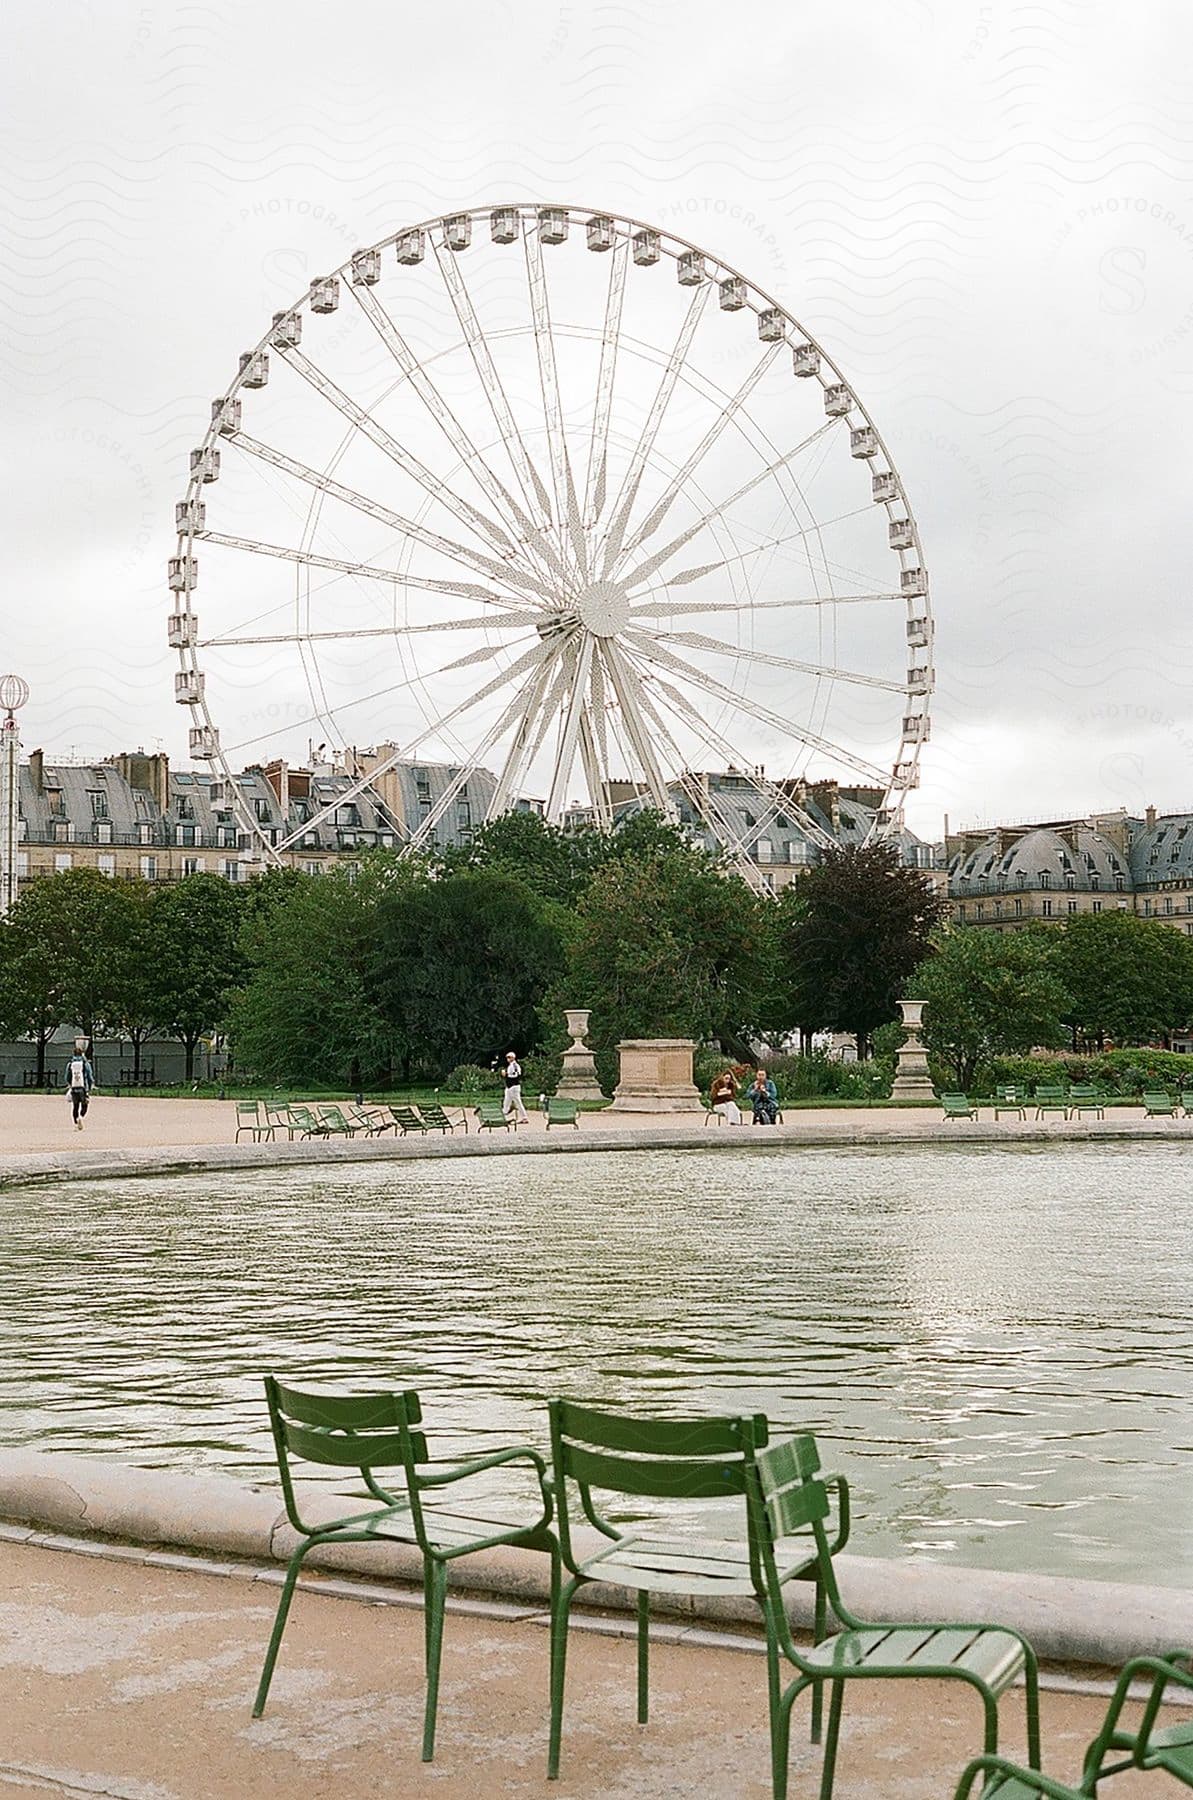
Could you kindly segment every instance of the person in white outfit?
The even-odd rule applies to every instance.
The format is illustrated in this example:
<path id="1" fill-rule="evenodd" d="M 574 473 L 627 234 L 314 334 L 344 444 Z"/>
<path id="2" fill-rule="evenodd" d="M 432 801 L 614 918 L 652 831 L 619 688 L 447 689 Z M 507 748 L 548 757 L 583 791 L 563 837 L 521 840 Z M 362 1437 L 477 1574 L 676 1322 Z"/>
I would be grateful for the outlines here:
<path id="1" fill-rule="evenodd" d="M 507 1117 L 516 1112 L 518 1122 L 529 1123 L 529 1116 L 523 1104 L 521 1087 L 522 1077 L 522 1069 L 516 1058 L 515 1052 L 511 1050 L 506 1053 L 504 1075 L 505 1086 L 502 1104 L 503 1114 Z"/>

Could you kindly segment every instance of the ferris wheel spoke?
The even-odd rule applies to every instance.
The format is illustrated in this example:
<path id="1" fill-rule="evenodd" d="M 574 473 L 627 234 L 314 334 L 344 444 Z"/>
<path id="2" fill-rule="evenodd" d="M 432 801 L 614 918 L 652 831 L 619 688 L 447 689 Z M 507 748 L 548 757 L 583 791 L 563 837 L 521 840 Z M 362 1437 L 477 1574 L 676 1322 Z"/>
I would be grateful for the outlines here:
<path id="1" fill-rule="evenodd" d="M 593 656 L 594 638 L 585 631 L 575 652 L 567 656 L 570 692 L 562 723 L 561 733 L 554 774 L 547 802 L 547 817 L 553 820 L 562 816 L 575 757 Z"/>
<path id="2" fill-rule="evenodd" d="M 527 568 L 510 562 L 500 562 L 472 548 L 445 537 L 342 484 L 268 445 L 238 433 L 230 442 L 243 451 L 389 527 L 399 534 L 410 538 L 508 586 L 540 596 L 546 602 L 554 602 L 555 590 Z"/>
<path id="3" fill-rule="evenodd" d="M 486 819 L 490 820 L 508 811 L 524 777 L 524 771 L 532 761 L 561 698 L 566 681 L 566 670 L 561 665 L 562 659 L 554 653 L 539 669 L 532 685 L 486 812 Z"/>
<path id="4" fill-rule="evenodd" d="M 304 550 L 204 530 L 194 533 L 196 539 L 212 544 L 307 566 L 398 585 L 422 591 L 444 594 L 486 603 L 499 610 L 512 611 L 525 606 L 525 600 L 496 594 L 475 584 L 414 575 L 407 572 L 339 559 Z M 537 612 L 533 616 L 538 619 L 542 614 Z"/>
<path id="5" fill-rule="evenodd" d="M 617 701 L 625 731 L 644 777 L 653 804 L 664 813 L 671 812 L 671 803 L 665 780 L 658 764 L 640 708 L 638 699 L 642 683 L 637 672 L 623 655 L 619 646 L 610 638 L 602 643 L 601 652 Z"/>
<path id="6" fill-rule="evenodd" d="M 638 586 L 702 531 L 763 483 L 774 476 L 831 430 L 835 420 L 829 420 L 793 448 L 742 484 L 733 494 L 710 509 L 698 520 L 635 568 L 621 578 L 622 585 L 628 589 Z M 808 532 L 799 532 L 794 536 L 805 536 Z"/>
<path id="7" fill-rule="evenodd" d="M 602 545 L 601 579 L 606 579 L 617 562 L 644 471 L 709 297 L 712 284 L 706 281 L 695 289 L 684 320 L 658 386 L 647 420 L 633 453 L 614 506 L 611 525 Z"/>
<path id="8" fill-rule="evenodd" d="M 289 632 L 257 635 L 230 635 L 200 639 L 195 647 L 201 649 L 276 645 L 280 644 L 379 638 L 404 638 L 435 632 L 473 630 L 514 630 L 537 624 L 543 615 L 536 612 L 507 613 L 503 616 L 479 615 L 464 619 L 416 624 L 394 624 L 389 626 L 357 629 L 299 630 Z"/>
<path id="9" fill-rule="evenodd" d="M 566 444 L 553 332 L 540 236 L 537 231 L 525 230 L 523 237 L 535 345 L 555 496 L 554 518 L 562 554 L 566 535 L 582 580 L 588 580 L 588 551 Z"/>
<path id="10" fill-rule="evenodd" d="M 620 237 L 612 251 L 592 431 L 589 449 L 583 514 L 585 527 L 590 531 L 595 528 L 603 511 L 607 494 L 606 470 L 608 439 L 629 252 L 629 237 Z"/>
<path id="11" fill-rule="evenodd" d="M 497 512 L 505 517 L 507 527 L 522 539 L 529 539 L 536 529 L 518 503 L 488 467 L 474 443 L 425 371 L 371 288 L 351 283 L 350 292 L 462 463 L 484 491 Z"/>
<path id="12" fill-rule="evenodd" d="M 536 511 L 541 525 L 535 540 L 536 546 L 558 575 L 564 574 L 558 552 L 548 536 L 551 520 L 551 500 L 523 440 L 466 285 L 458 258 L 437 241 L 434 248 L 438 266 L 497 428 L 518 478 L 527 506 L 533 515 Z"/>
<path id="13" fill-rule="evenodd" d="M 852 752 L 816 734 L 727 686 L 643 634 L 632 632 L 627 634 L 647 660 L 669 669 L 710 695 L 725 702 L 730 708 L 853 768 L 870 784 L 885 789 L 888 778 L 885 773 Z"/>
<path id="14" fill-rule="evenodd" d="M 796 608 L 814 608 L 905 600 L 905 596 L 893 590 L 866 594 L 836 594 L 821 596 L 798 596 L 774 601 L 732 600 L 709 602 L 659 601 L 635 606 L 630 614 L 632 624 L 654 618 L 667 618 L 679 615 L 749 613 Z"/>
<path id="15" fill-rule="evenodd" d="M 751 769 L 751 758 L 718 727 L 711 725 L 704 713 L 680 690 L 658 675 L 653 678 L 653 686 L 674 712 L 724 757 L 728 767 Z M 804 835 L 822 848 L 833 849 L 838 847 L 832 837 L 793 795 L 755 770 L 750 778 L 762 792 L 771 795 L 765 819 L 769 819 L 781 812 L 789 813 L 796 821 Z M 728 820 L 731 816 L 721 802 L 715 802 L 717 808 Z M 744 840 L 739 837 L 735 843 L 738 849 Z M 731 836 L 739 827 L 732 825 Z"/>
<path id="16" fill-rule="evenodd" d="M 592 805 L 597 814 L 600 829 L 607 831 L 611 826 L 612 820 L 609 801 L 609 786 L 607 776 L 603 779 L 600 752 L 591 705 L 586 703 L 581 717 L 579 738 L 580 756 Z M 593 670 L 598 667 L 599 659 L 593 656 Z"/>
<path id="17" fill-rule="evenodd" d="M 689 632 L 655 633 L 655 639 L 669 645 L 677 645 L 764 666 L 769 666 L 901 694 L 906 692 L 906 683 L 878 678 L 836 667 L 815 664 L 758 651 L 750 647 L 737 645 Z"/>
<path id="18" fill-rule="evenodd" d="M 514 554 L 517 547 L 502 527 L 452 490 L 416 457 L 408 451 L 369 414 L 296 348 L 279 349 L 285 361 L 337 410 L 354 424 L 433 500 L 441 504 L 492 548 L 495 544 L 504 554 Z"/>
<path id="19" fill-rule="evenodd" d="M 662 709 L 656 702 L 648 685 L 643 684 L 642 705 L 659 733 L 671 745 L 677 771 L 676 783 L 712 831 L 715 839 L 731 858 L 737 860 L 744 874 L 749 872 L 749 861 L 741 856 L 743 845 L 736 822 L 726 805 L 687 765 L 688 761 L 666 722 Z"/>
<path id="20" fill-rule="evenodd" d="M 653 584 L 645 590 L 647 594 L 674 588 L 739 564 L 744 564 L 751 558 L 781 549 L 786 545 L 822 539 L 823 533 L 835 525 L 859 516 L 869 508 L 857 508 L 826 521 L 819 521 L 808 527 L 764 539 L 744 550 L 722 557 L 719 561 L 687 569 Z M 826 577 L 839 580 L 866 578 L 859 571 L 832 562 L 822 555 L 817 561 L 817 567 Z M 806 566 L 811 571 L 813 561 L 808 557 Z"/>
<path id="21" fill-rule="evenodd" d="M 739 416 L 755 387 L 774 362 L 781 347 L 778 343 L 769 345 L 727 405 L 719 412 L 703 438 L 669 482 L 663 495 L 654 505 L 644 522 L 625 545 L 618 560 L 623 560 L 656 533 L 686 482 L 729 425 Z"/>

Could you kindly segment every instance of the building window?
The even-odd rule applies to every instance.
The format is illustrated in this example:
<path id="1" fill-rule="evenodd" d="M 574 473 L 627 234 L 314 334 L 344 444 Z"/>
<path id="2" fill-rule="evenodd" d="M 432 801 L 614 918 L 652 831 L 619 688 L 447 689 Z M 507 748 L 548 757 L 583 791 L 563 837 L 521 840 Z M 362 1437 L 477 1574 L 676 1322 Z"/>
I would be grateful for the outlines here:
<path id="1" fill-rule="evenodd" d="M 956 908 L 958 921 L 964 923 L 966 916 L 966 909 L 963 903 Z"/>
<path id="2" fill-rule="evenodd" d="M 115 872 L 115 857 L 111 854 L 101 854 L 97 859 L 98 872 L 105 877 L 114 878 Z"/>
<path id="3" fill-rule="evenodd" d="M 54 860 L 55 873 L 67 872 L 72 866 L 72 856 L 70 852 L 66 852 L 56 854 Z"/>
<path id="4" fill-rule="evenodd" d="M 1022 917 L 1023 909 L 1023 901 L 1019 898 L 1014 899 L 1014 915 L 1017 917 Z"/>
<path id="5" fill-rule="evenodd" d="M 157 880 L 157 857 L 151 855 L 140 857 L 140 872 L 142 879 L 149 881 Z"/>
<path id="6" fill-rule="evenodd" d="M 62 819 L 56 821 L 54 827 L 54 841 L 61 842 L 72 842 L 74 838 L 74 830 L 73 821 Z"/>
<path id="7" fill-rule="evenodd" d="M 178 796 L 176 802 L 177 817 L 181 820 L 192 820 L 194 816 L 193 802 L 189 796 Z"/>
<path id="8" fill-rule="evenodd" d="M 1052 917 L 1052 902 L 1049 898 L 1042 902 L 1041 912 L 1044 917 Z"/>
<path id="9" fill-rule="evenodd" d="M 153 843 L 153 828 L 151 824 L 145 823 L 141 823 L 138 827 L 138 840 L 140 844 L 147 845 Z"/>
<path id="10" fill-rule="evenodd" d="M 1089 875 L 1089 886 L 1092 892 L 1098 892 L 1100 885 L 1100 877 L 1098 873 L 1091 871 Z"/>
<path id="11" fill-rule="evenodd" d="M 1101 913 L 1103 909 L 1101 900 L 1092 902 L 1092 911 L 1095 913 Z"/>
<path id="12" fill-rule="evenodd" d="M 237 846 L 237 833 L 234 826 L 220 826 L 217 830 L 217 843 L 220 847 L 233 848 Z"/>
<path id="13" fill-rule="evenodd" d="M 1124 891 L 1125 881 L 1125 876 L 1121 873 L 1116 873 L 1115 878 L 1115 885 L 1116 891 L 1120 892 Z"/>
<path id="14" fill-rule="evenodd" d="M 1143 902 L 1143 915 L 1150 918 L 1152 911 L 1152 903 L 1150 898 L 1145 898 Z"/>
<path id="15" fill-rule="evenodd" d="M 221 872 L 224 878 L 233 883 L 240 881 L 240 864 L 238 860 L 224 859 L 221 865 Z"/>
<path id="16" fill-rule="evenodd" d="M 1047 890 L 1050 886 L 1050 874 L 1046 871 L 1042 871 L 1039 876 L 1039 885 L 1042 890 Z"/>
<path id="17" fill-rule="evenodd" d="M 53 817 L 65 817 L 64 793 L 61 788 L 47 788 L 47 801 L 49 813 Z"/>
<path id="18" fill-rule="evenodd" d="M 196 875 L 201 872 L 201 863 L 199 858 L 193 857 L 188 857 L 183 859 L 183 874 L 184 878 Z"/>
<path id="19" fill-rule="evenodd" d="M 309 876 L 315 876 L 319 875 L 321 867 L 320 862 L 309 860 L 304 863 L 304 873 Z"/>
<path id="20" fill-rule="evenodd" d="M 196 842 L 196 827 L 192 824 L 178 824 L 175 829 L 175 841 L 178 846 L 187 847 L 193 847 Z"/>
<path id="21" fill-rule="evenodd" d="M 1070 915 L 1075 914 L 1079 911 L 1079 903 L 1075 900 L 1069 900 L 1067 903 L 1067 910 Z"/>
<path id="22" fill-rule="evenodd" d="M 1067 889 L 1074 889 L 1076 881 L 1075 873 L 1070 872 L 1065 875 L 1065 881 Z"/>
<path id="23" fill-rule="evenodd" d="M 1165 914 L 1168 915 L 1172 914 L 1174 910 L 1174 900 L 1170 897 L 1166 897 L 1165 902 Z"/>
<path id="24" fill-rule="evenodd" d="M 106 844 L 112 842 L 112 826 L 110 821 L 104 820 L 96 823 L 94 829 L 96 842 Z"/>
<path id="25" fill-rule="evenodd" d="M 360 827 L 360 816 L 358 807 L 353 803 L 345 803 L 336 808 L 335 818 L 337 826 L 346 827 Z"/>
<path id="26" fill-rule="evenodd" d="M 102 790 L 88 790 L 88 796 L 90 801 L 92 818 L 96 820 L 107 819 L 109 815 L 108 806 L 108 799 L 106 791 Z"/>
<path id="27" fill-rule="evenodd" d="M 985 910 L 984 904 L 979 902 L 975 908 L 975 920 L 980 921 L 984 918 Z"/>
<path id="28" fill-rule="evenodd" d="M 466 834 L 471 831 L 472 824 L 470 800 L 466 797 L 462 797 L 457 800 L 456 807 L 456 817 L 457 831 L 462 835 Z"/>
<path id="29" fill-rule="evenodd" d="M 256 817 L 259 823 L 269 824 L 271 816 L 269 801 L 263 797 L 256 797 L 254 803 Z"/>
<path id="30" fill-rule="evenodd" d="M 1002 917 L 1002 907 L 1001 902 L 995 901 L 995 917 L 999 919 Z"/>

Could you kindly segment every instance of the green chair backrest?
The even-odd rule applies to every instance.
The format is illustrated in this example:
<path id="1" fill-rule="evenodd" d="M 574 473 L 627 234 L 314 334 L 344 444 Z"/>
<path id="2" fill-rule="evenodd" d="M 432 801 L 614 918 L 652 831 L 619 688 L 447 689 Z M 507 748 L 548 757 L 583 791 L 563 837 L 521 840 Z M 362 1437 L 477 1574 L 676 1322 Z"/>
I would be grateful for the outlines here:
<path id="1" fill-rule="evenodd" d="M 607 1413 L 561 1399 L 548 1401 L 560 1541 L 565 1559 L 573 1568 L 567 1481 L 576 1482 L 583 1512 L 591 1524 L 608 1536 L 620 1536 L 599 1514 L 592 1499 L 592 1488 L 625 1495 L 675 1499 L 716 1498 L 747 1494 L 755 1452 L 769 1437 L 765 1416 L 658 1420 Z"/>
<path id="2" fill-rule="evenodd" d="M 295 1529 L 309 1535 L 315 1528 L 301 1520 L 294 1491 L 291 1458 L 332 1467 L 358 1469 L 370 1491 L 383 1500 L 393 1499 L 371 1477 L 374 1469 L 403 1467 L 413 1505 L 418 1503 L 412 1480 L 418 1464 L 428 1461 L 426 1437 L 418 1427 L 423 1417 L 417 1392 L 379 1391 L 348 1395 L 314 1393 L 289 1386 L 268 1375 L 265 1384 L 276 1453 L 288 1518 Z"/>

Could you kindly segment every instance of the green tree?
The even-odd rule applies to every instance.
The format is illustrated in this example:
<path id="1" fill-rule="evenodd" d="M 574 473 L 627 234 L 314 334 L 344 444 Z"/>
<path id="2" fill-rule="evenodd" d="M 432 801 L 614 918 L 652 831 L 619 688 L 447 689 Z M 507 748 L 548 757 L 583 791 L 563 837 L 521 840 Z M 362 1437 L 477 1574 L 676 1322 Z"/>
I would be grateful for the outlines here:
<path id="1" fill-rule="evenodd" d="M 667 838 L 643 855 L 614 855 L 595 876 L 579 905 L 570 935 L 567 977 L 552 989 L 545 1009 L 551 1024 L 564 1004 L 592 1008 L 590 1039 L 607 1082 L 613 1073 L 612 1052 L 619 1038 L 643 1036 L 679 1036 L 714 1040 L 729 1053 L 749 1058 L 749 1037 L 758 1029 L 770 955 L 770 917 L 766 906 L 739 877 L 721 873 L 714 858 L 684 841 Z"/>
<path id="2" fill-rule="evenodd" d="M 532 812 L 510 811 L 476 829 L 468 843 L 443 850 L 440 867 L 446 874 L 459 874 L 478 869 L 500 869 L 517 877 L 539 897 L 573 908 L 584 889 L 601 854 L 603 840 L 593 829 L 564 830 Z"/>
<path id="3" fill-rule="evenodd" d="M 236 1064 L 266 1079 L 291 1082 L 316 1081 L 331 1085 L 372 1086 L 388 1079 L 398 1046 L 375 1001 L 371 983 L 378 942 L 378 899 L 383 885 L 393 877 L 390 859 L 366 857 L 355 881 L 342 868 L 320 878 L 300 878 L 283 894 L 279 886 L 270 898 L 278 903 L 254 908 L 243 921 L 242 944 L 253 965 L 248 979 L 233 1003 L 230 1026 Z"/>
<path id="4" fill-rule="evenodd" d="M 894 845 L 879 843 L 829 852 L 783 894 L 776 919 L 776 1005 L 788 1028 L 841 1030 L 856 1035 L 860 1056 L 867 1054 L 871 1034 L 878 1026 L 897 1016 L 897 999 L 906 992 L 907 979 L 929 952 L 933 933 L 944 918 L 945 906 L 919 872 L 903 864 Z"/>
<path id="5" fill-rule="evenodd" d="M 244 978 L 244 960 L 239 941 L 243 902 L 238 888 L 217 876 L 196 874 L 154 893 L 147 937 L 151 1010 L 159 1027 L 184 1045 L 186 1080 L 193 1077 L 195 1051 L 201 1037 L 225 1024 L 233 992 Z"/>
<path id="6" fill-rule="evenodd" d="M 1058 943 L 1058 967 L 1072 1000 L 1065 1017 L 1074 1032 L 1101 1049 L 1107 1036 L 1119 1045 L 1151 1041 L 1189 1023 L 1193 1015 L 1193 942 L 1169 925 L 1117 911 L 1076 915 L 1067 923 Z"/>
<path id="7" fill-rule="evenodd" d="M 44 1081 L 47 1047 L 60 1025 L 71 1024 L 90 1037 L 118 1011 L 119 965 L 132 915 L 123 893 L 124 887 L 88 869 L 76 869 L 34 880 L 22 893 L 5 920 L 0 938 L 0 1009 L 6 1029 L 18 1036 L 30 1036 L 36 1044 L 38 1082 Z"/>
<path id="8" fill-rule="evenodd" d="M 542 1035 L 538 1009 L 546 988 L 563 966 L 562 910 L 537 894 L 520 878 L 500 868 L 481 867 L 431 880 L 393 883 L 380 894 L 377 949 L 374 971 L 376 1005 L 408 1057 L 440 1074 L 464 1062 L 487 1062 L 510 1046 L 525 1054 L 536 1047 Z"/>
<path id="9" fill-rule="evenodd" d="M 1019 1054 L 1064 1043 L 1061 1018 L 1070 1000 L 1057 966 L 1057 944 L 1047 927 L 1002 933 L 976 928 L 957 927 L 943 934 L 934 953 L 910 979 L 916 996 L 925 999 L 924 1038 L 932 1058 L 947 1067 L 960 1090 L 967 1090 L 976 1072 L 997 1056 Z"/>
<path id="10" fill-rule="evenodd" d="M 152 957 L 151 927 L 155 890 L 148 882 L 137 880 L 113 884 L 123 918 L 111 966 L 112 999 L 107 1009 L 105 1023 L 110 1030 L 130 1041 L 133 1051 L 133 1083 L 139 1079 L 143 1046 L 157 1026 L 155 1011 L 156 996 Z"/>

